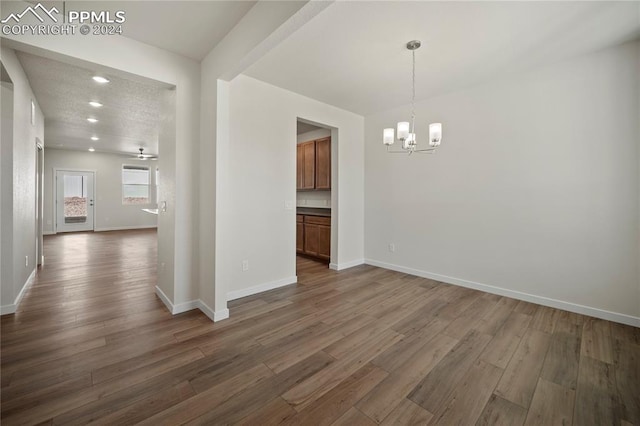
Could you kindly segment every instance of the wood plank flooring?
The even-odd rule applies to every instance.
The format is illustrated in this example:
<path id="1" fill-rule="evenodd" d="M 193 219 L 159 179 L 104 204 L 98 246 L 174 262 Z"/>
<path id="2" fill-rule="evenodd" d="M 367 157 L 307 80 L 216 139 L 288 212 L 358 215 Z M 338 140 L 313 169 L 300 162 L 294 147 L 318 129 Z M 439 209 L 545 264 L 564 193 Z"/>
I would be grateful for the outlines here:
<path id="1" fill-rule="evenodd" d="M 185 424 L 298 425 L 553 425 L 640 425 L 640 329 L 373 267 L 360 266 L 336 273 L 309 259 L 298 258 L 298 284 L 230 302 L 230 319 L 214 324 L 197 310 L 172 317 L 153 292 L 156 279 L 156 231 L 141 231 L 65 234 L 44 238 L 46 262 L 16 313 L 1 318 L 1 424 L 130 424 L 167 425 Z"/>

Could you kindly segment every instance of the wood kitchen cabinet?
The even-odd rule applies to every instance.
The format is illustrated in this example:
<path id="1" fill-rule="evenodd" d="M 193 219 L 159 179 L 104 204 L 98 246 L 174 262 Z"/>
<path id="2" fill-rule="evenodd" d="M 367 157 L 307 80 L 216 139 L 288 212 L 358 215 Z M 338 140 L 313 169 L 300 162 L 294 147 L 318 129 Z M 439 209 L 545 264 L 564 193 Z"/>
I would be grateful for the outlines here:
<path id="1" fill-rule="evenodd" d="M 331 189 L 331 138 L 325 138 L 315 141 L 315 189 Z"/>
<path id="2" fill-rule="evenodd" d="M 317 140 L 305 142 L 297 145 L 297 190 L 327 190 L 331 189 L 331 137 Z"/>
<path id="3" fill-rule="evenodd" d="M 297 252 L 303 254 L 319 258 L 325 260 L 330 260 L 331 238 L 331 218 L 329 217 L 306 215 L 297 215 Z M 303 216 L 302 223 L 298 218 L 299 216 Z M 302 241 L 302 251 L 299 249 Z"/>
<path id="4" fill-rule="evenodd" d="M 315 151 L 315 141 L 311 141 L 303 143 L 297 145 L 297 189 L 304 190 L 315 189 L 315 178 L 316 174 L 315 169 L 316 158 Z"/>
<path id="5" fill-rule="evenodd" d="M 296 253 L 304 253 L 304 222 L 303 224 L 304 216 L 302 215 L 296 215 L 296 238 L 297 236 L 296 245 Z"/>
<path id="6" fill-rule="evenodd" d="M 326 260 L 330 260 L 331 240 L 331 234 L 330 219 L 329 221 L 329 225 L 318 225 L 318 257 Z"/>

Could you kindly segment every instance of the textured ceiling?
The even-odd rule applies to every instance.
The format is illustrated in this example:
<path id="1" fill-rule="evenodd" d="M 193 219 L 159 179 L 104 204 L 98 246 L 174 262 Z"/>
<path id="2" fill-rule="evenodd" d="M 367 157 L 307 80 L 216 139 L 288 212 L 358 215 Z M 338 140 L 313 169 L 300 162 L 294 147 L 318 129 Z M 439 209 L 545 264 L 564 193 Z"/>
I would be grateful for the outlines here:
<path id="1" fill-rule="evenodd" d="M 553 62 L 636 38 L 640 33 L 640 2 L 561 2 L 557 1 L 499 2 L 339 1 L 334 3 L 248 69 L 245 73 L 258 79 L 321 101 L 364 115 L 409 103 L 411 94 L 411 53 L 405 49 L 406 42 L 415 39 L 422 40 L 422 47 L 416 52 L 417 98 L 424 99 Z"/>
<path id="2" fill-rule="evenodd" d="M 66 1 L 66 10 L 85 10 L 126 11 L 126 20 L 123 26 L 123 36 L 200 61 L 212 50 L 249 10 L 255 5 L 256 1 L 219 1 L 78 1 Z"/>
<path id="3" fill-rule="evenodd" d="M 93 81 L 93 71 L 22 52 L 16 53 L 26 73 L 32 88 L 45 117 L 45 146 L 49 147 L 84 150 L 94 146 L 96 151 L 128 153 L 136 153 L 139 147 L 145 148 L 145 153 L 158 154 L 158 141 L 159 99 L 161 87 L 128 80 L 108 75 L 110 82 L 106 84 L 99 84 Z M 97 101 L 103 104 L 99 109 L 89 105 L 89 101 Z M 98 119 L 98 123 L 91 123 L 86 120 L 90 116 Z M 100 141 L 91 141 L 92 136 L 100 137 Z"/>

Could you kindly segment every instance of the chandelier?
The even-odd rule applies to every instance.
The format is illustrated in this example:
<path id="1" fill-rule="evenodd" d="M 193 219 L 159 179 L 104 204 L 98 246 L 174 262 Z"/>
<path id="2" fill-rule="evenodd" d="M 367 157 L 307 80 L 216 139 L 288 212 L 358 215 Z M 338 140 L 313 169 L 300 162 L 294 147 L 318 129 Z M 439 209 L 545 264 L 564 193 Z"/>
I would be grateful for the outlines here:
<path id="1" fill-rule="evenodd" d="M 433 153 L 440 144 L 442 137 L 442 123 L 431 123 L 429 126 L 429 148 L 418 149 L 415 130 L 415 51 L 421 46 L 421 42 L 417 40 L 413 40 L 406 43 L 406 48 L 412 52 L 412 81 L 411 122 L 402 121 L 397 123 L 397 139 L 401 144 L 402 150 L 392 151 L 390 147 L 395 141 L 394 128 L 385 128 L 383 132 L 383 143 L 386 147 L 388 153 L 407 153 L 410 155 L 415 152 L 420 153 Z"/>

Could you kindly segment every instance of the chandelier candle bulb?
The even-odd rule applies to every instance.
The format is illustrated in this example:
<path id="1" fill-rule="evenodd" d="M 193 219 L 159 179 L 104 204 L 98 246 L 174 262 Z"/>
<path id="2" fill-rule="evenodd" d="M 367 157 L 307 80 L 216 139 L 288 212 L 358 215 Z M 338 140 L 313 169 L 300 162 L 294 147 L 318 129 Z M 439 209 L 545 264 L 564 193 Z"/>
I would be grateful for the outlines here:
<path id="1" fill-rule="evenodd" d="M 433 123 L 429 125 L 429 142 L 430 146 L 435 147 L 439 146 L 441 142 L 442 136 L 442 124 L 440 123 Z"/>
<path id="2" fill-rule="evenodd" d="M 408 138 L 410 129 L 410 123 L 408 122 L 398 122 L 397 127 L 397 131 L 398 139 L 400 140 L 404 140 Z"/>
<path id="3" fill-rule="evenodd" d="M 395 140 L 394 129 L 392 128 L 385 128 L 383 132 L 383 143 L 386 145 L 391 145 L 393 144 Z"/>

